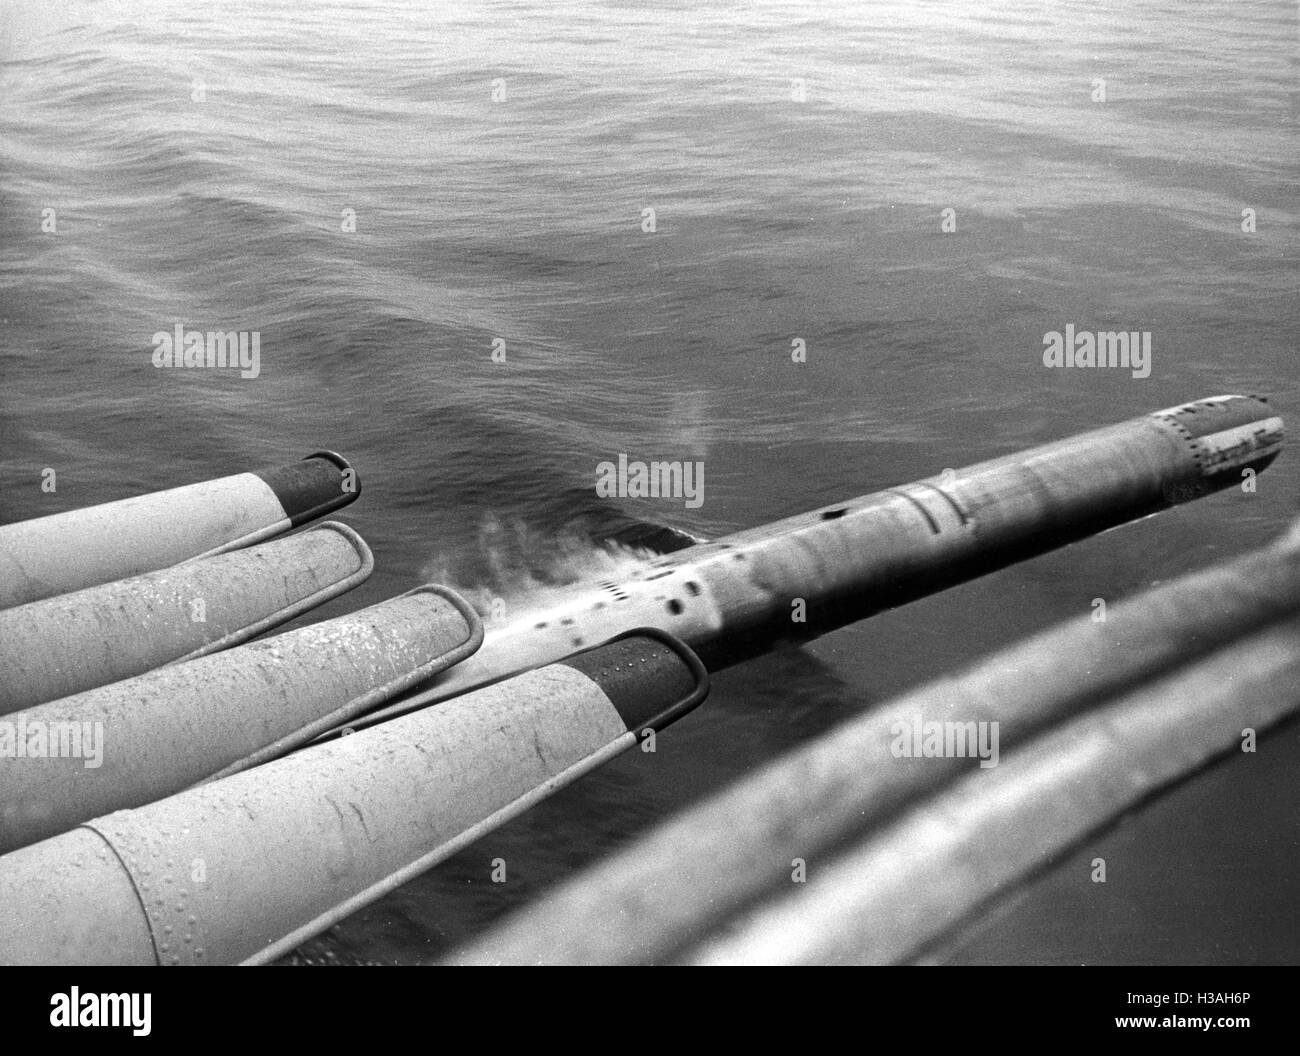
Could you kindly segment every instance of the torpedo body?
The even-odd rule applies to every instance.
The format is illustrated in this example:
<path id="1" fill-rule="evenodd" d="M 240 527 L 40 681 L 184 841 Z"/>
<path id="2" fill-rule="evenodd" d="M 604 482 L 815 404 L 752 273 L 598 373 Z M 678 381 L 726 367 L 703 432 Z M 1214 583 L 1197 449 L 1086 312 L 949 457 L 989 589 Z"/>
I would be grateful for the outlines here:
<path id="1" fill-rule="evenodd" d="M 556 604 L 486 629 L 483 647 L 473 656 L 420 689 L 352 726 L 371 724 L 561 658 L 637 627 L 657 627 L 686 641 L 712 670 L 770 649 L 779 642 L 807 640 L 834 629 L 1110 528 L 1236 484 L 1267 466 L 1282 448 L 1283 422 L 1261 397 L 1229 395 L 1204 399 L 1021 452 L 843 502 L 672 553 L 631 571 L 625 578 L 578 584 Z"/>

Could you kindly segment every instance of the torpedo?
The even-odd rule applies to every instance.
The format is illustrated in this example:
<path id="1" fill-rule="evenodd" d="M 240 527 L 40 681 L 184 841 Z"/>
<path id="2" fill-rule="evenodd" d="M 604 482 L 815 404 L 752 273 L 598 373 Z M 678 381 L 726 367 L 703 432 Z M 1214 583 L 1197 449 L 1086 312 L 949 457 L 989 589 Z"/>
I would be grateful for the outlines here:
<path id="1" fill-rule="evenodd" d="M 479 652 L 404 697 L 348 725 L 356 729 L 552 662 L 636 628 L 653 627 L 677 636 L 699 654 L 710 670 L 757 655 L 781 643 L 805 641 L 842 626 L 1203 495 L 1243 483 L 1272 462 L 1283 444 L 1284 426 L 1263 397 L 1228 395 L 1202 399 L 1027 450 L 836 504 L 674 552 L 637 567 L 621 579 L 576 583 L 545 608 L 488 627 Z"/>

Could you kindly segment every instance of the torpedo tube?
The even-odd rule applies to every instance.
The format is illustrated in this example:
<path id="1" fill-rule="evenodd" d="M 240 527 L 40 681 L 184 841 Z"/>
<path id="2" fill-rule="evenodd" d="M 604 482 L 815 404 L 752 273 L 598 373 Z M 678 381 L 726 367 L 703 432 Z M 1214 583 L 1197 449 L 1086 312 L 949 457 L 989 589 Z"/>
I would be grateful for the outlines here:
<path id="1" fill-rule="evenodd" d="M 325 522 L 309 530 L 255 546 L 0 611 L 0 715 L 36 705 L 241 644 L 357 586 L 371 575 L 375 562 L 369 548 L 357 533 L 339 522 Z"/>
<path id="2" fill-rule="evenodd" d="M 688 647 L 652 629 L 625 637 L 452 701 L 142 806 L 93 819 L 75 829 L 0 857 L 0 957 L 7 963 L 192 965 L 267 962 L 377 899 L 579 777 L 651 736 L 701 703 L 708 691 L 707 673 Z"/>
<path id="3" fill-rule="evenodd" d="M 219 553 L 260 542 L 345 506 L 360 495 L 360 481 L 350 463 L 334 452 L 318 452 L 296 462 L 0 526 L 0 610 L 163 568 L 197 557 Z"/>
<path id="4" fill-rule="evenodd" d="M 391 699 L 393 695 L 472 654 L 482 640 L 482 623 L 467 602 L 448 589 L 429 585 L 360 611 L 165 668 L 0 717 L 0 852 L 53 835 L 100 814 L 157 800 L 197 783 L 254 766 L 296 747 L 320 732 Z"/>

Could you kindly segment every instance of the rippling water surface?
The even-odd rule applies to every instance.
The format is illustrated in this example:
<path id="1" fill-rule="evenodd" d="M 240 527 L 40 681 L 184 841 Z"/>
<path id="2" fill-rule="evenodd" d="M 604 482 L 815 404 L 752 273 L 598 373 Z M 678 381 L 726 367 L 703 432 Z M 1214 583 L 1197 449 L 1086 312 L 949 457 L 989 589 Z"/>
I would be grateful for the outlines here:
<path id="1" fill-rule="evenodd" d="M 1269 393 L 1284 416 L 1298 414 L 1294 5 L 1274 2 L 714 3 L 20 3 L 0 11 L 0 467 L 7 521 L 337 448 L 359 465 L 366 495 L 347 517 L 374 547 L 379 569 L 365 589 L 317 615 L 375 601 L 434 575 L 507 600 L 579 572 L 588 556 L 574 526 L 642 517 L 709 536 L 1220 391 Z M 1275 535 L 1296 508 L 1300 473 L 1292 453 L 1265 474 L 1254 502 L 1214 497 L 838 633 L 812 647 L 720 675 L 711 702 L 662 738 L 666 752 L 610 765 L 301 950 L 297 958 L 411 962 L 433 957 L 687 802 L 881 698 L 1089 606 L 1247 549 Z M 1263 742 L 1270 750 L 1212 771 L 1074 856 L 1002 906 L 945 956 L 953 960 L 1295 960 L 1299 897 L 1295 726 Z M 595 465 L 617 455 L 706 461 L 705 504 L 596 500 Z M 1153 373 L 1044 369 L 1042 335 L 1067 325 L 1152 332 Z M 175 325 L 261 332 L 260 374 L 154 368 L 150 335 Z M 1103 853 L 1130 878 L 1099 896 L 1081 864 Z M 511 883 L 488 883 L 488 861 L 508 858 Z M 40 493 L 38 472 L 58 469 L 58 495 Z M 793 339 L 807 343 L 807 363 L 791 363 Z"/>

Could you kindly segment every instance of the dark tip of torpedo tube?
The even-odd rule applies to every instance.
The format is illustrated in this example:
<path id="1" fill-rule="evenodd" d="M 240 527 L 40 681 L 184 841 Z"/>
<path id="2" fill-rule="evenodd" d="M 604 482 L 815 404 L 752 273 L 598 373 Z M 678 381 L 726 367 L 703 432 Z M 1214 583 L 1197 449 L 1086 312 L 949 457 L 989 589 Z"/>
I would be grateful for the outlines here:
<path id="1" fill-rule="evenodd" d="M 305 456 L 301 461 L 254 472 L 275 494 L 294 528 L 356 501 L 361 492 L 361 480 L 355 469 L 344 457 L 333 451 L 323 450 Z"/>
<path id="2" fill-rule="evenodd" d="M 644 730 L 659 731 L 699 705 L 709 693 L 709 679 L 704 664 L 694 652 L 673 635 L 655 628 L 643 627 L 618 636 L 595 648 L 579 653 L 559 662 L 587 676 L 603 691 L 629 731 L 640 737 Z M 671 706 L 664 708 L 664 700 L 673 700 Z"/>

